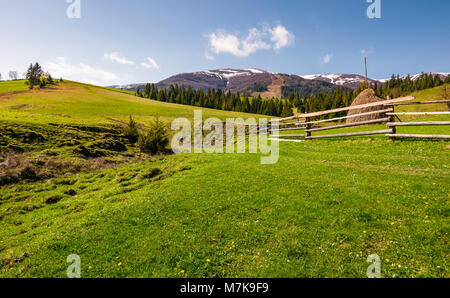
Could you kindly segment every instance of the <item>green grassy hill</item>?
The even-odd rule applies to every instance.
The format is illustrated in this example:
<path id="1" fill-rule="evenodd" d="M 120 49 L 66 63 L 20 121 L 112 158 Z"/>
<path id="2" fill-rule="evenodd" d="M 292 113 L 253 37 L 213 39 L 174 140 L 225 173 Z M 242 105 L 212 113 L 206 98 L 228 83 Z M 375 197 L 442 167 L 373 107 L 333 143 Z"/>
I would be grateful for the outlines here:
<path id="1" fill-rule="evenodd" d="M 141 98 L 128 94 L 122 90 L 107 88 L 72 82 L 65 82 L 46 89 L 36 89 L 17 94 L 1 94 L 13 89 L 8 82 L 0 82 L 0 119 L 5 120 L 23 120 L 36 123 L 69 123 L 102 124 L 113 123 L 117 121 L 127 121 L 129 115 L 135 116 L 136 120 L 143 123 L 148 123 L 157 115 L 164 121 L 169 121 L 179 117 L 193 118 L 194 110 L 199 109 L 203 110 L 203 118 L 216 117 L 223 120 L 229 117 L 263 117 L 263 116 L 216 110 L 159 102 Z M 16 91 L 19 85 L 22 87 L 26 85 L 15 83 Z"/>
<path id="2" fill-rule="evenodd" d="M 0 164 L 17 162 L 22 170 L 20 180 L 0 186 L 0 277 L 66 277 L 67 255 L 77 254 L 81 257 L 83 277 L 365 277 L 370 253 L 382 257 L 382 277 L 449 277 L 449 215 L 450 147 L 447 141 L 390 141 L 384 137 L 368 137 L 338 140 L 323 140 L 300 143 L 280 143 L 280 161 L 275 165 L 261 165 L 259 154 L 185 154 L 145 158 L 132 145 L 118 152 L 111 142 L 121 138 L 117 121 L 126 121 L 131 113 L 144 125 L 157 114 L 166 121 L 179 117 L 192 118 L 194 107 L 155 102 L 99 87 L 67 82 L 55 88 L 0 95 L 0 146 L 7 149 L 11 144 L 23 150 L 11 156 L 0 156 Z M 223 118 L 250 115 L 203 109 L 205 117 Z M 31 179 L 28 167 L 41 165 L 46 169 L 38 179 Z M 80 145 L 100 156 L 90 157 L 80 155 Z M 417 95 L 425 99 L 435 96 L 424 92 Z"/>
<path id="3" fill-rule="evenodd" d="M 24 91 L 28 90 L 28 86 L 26 85 L 25 84 L 25 80 L 17 80 L 13 81 L 0 81 L 0 94 L 14 92 Z"/>

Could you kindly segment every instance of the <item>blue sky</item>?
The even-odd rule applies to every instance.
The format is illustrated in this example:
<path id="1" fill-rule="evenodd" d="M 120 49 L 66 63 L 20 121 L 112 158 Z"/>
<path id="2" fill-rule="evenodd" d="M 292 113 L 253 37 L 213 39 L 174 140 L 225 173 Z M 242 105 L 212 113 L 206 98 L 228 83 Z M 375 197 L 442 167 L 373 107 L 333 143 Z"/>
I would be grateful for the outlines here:
<path id="1" fill-rule="evenodd" d="M 393 73 L 405 74 L 423 72 L 450 72 L 450 0 L 381 0 L 381 19 L 368 19 L 366 12 L 369 3 L 364 0 L 284 0 L 273 1 L 257 0 L 168 0 L 160 1 L 138 0 L 81 0 L 81 19 L 68 19 L 66 11 L 70 4 L 65 0 L 0 0 L 0 72 L 4 77 L 11 69 L 23 73 L 31 62 L 38 61 L 56 76 L 63 75 L 65 78 L 104 85 L 138 82 L 157 81 L 177 73 L 229 67 L 234 68 L 259 68 L 277 72 L 302 75 L 320 73 L 363 73 L 363 52 L 368 56 L 369 76 L 375 78 L 389 77 Z"/>

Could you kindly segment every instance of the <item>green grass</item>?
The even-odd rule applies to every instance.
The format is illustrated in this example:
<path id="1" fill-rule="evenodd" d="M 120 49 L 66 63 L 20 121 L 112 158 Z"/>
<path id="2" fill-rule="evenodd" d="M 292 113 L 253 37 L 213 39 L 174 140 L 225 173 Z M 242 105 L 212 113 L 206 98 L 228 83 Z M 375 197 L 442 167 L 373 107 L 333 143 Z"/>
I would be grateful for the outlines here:
<path id="1" fill-rule="evenodd" d="M 17 80 L 13 81 L 0 81 L 0 94 L 5 93 L 23 91 L 25 91 L 29 89 L 27 85 L 25 85 L 25 80 Z"/>
<path id="2" fill-rule="evenodd" d="M 150 160 L 117 163 L 114 168 L 98 170 L 90 173 L 64 174 L 42 181 L 16 183 L 0 187 L 0 277 L 66 277 L 67 255 L 78 254 L 82 259 L 82 277 L 366 277 L 367 255 L 377 254 L 382 258 L 382 277 L 450 277 L 448 260 L 449 250 L 450 147 L 447 141 L 408 140 L 391 142 L 385 137 L 363 137 L 350 139 L 313 141 L 300 143 L 280 143 L 280 159 L 276 165 L 260 165 L 260 155 L 246 154 L 185 154 L 154 158 Z M 0 96 L 0 130 L 8 133 L 6 142 L 23 142 L 21 137 L 31 131 L 41 134 L 47 139 L 44 143 L 26 144 L 26 156 L 33 160 L 39 159 L 48 150 L 56 151 L 63 160 L 79 160 L 69 145 L 60 144 L 68 140 L 92 143 L 100 136 L 83 129 L 84 125 L 107 126 L 112 124 L 107 118 L 126 120 L 130 113 L 144 123 L 157 113 L 166 120 L 182 116 L 192 119 L 193 107 L 160 103 L 101 88 L 68 82 L 54 89 L 34 90 L 14 95 Z M 221 118 L 240 114 L 204 109 L 205 115 Z"/>
<path id="3" fill-rule="evenodd" d="M 71 82 L 65 82 L 59 85 L 44 89 L 35 89 L 25 93 L 0 96 L 0 119 L 15 121 L 25 119 L 29 122 L 38 123 L 75 123 L 98 124 L 117 123 L 117 121 L 127 121 L 130 115 L 134 116 L 138 122 L 148 123 L 156 116 L 167 122 L 179 117 L 193 119 L 194 110 L 202 110 L 204 119 L 212 117 L 216 117 L 223 120 L 229 117 L 235 118 L 240 117 L 246 118 L 251 117 L 259 118 L 264 116 L 194 107 L 160 102 L 141 98 L 114 90 L 90 85 Z"/>
<path id="4" fill-rule="evenodd" d="M 449 189 L 449 150 L 446 142 L 390 142 L 370 139 L 363 140 L 309 142 L 300 144 L 282 143 L 280 162 L 273 166 L 261 166 L 257 155 L 177 155 L 96 173 L 39 183 L 17 185 L 2 189 L 0 210 L 1 222 L 0 256 L 8 260 L 27 255 L 23 262 L 0 268 L 0 277 L 65 277 L 66 256 L 73 253 L 81 255 L 83 277 L 179 277 L 181 270 L 185 270 L 183 277 L 364 277 L 367 266 L 366 257 L 376 252 L 383 260 L 383 277 L 448 277 Z M 153 179 L 143 178 L 156 167 L 163 173 Z M 52 206 L 45 203 L 46 199 L 59 195 L 61 200 Z M 75 197 L 63 194 L 70 189 L 76 190 Z"/>

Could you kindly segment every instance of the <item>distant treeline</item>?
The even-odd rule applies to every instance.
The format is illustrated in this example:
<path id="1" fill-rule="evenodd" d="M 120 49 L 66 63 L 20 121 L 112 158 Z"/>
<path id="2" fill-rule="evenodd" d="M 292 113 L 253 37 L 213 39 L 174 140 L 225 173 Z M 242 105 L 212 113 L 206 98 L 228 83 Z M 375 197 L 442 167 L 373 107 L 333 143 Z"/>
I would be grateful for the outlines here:
<path id="1" fill-rule="evenodd" d="M 423 74 L 417 79 L 413 81 L 410 76 L 403 78 L 393 75 L 390 80 L 383 83 L 373 83 L 368 87 L 364 81 L 356 90 L 340 87 L 333 91 L 316 93 L 306 98 L 301 98 L 298 93 L 290 93 L 286 100 L 270 99 L 262 99 L 259 94 L 257 98 L 249 98 L 247 94 L 225 92 L 219 89 L 211 89 L 204 91 L 200 89 L 196 90 L 189 86 L 170 85 L 167 89 L 163 88 L 159 88 L 154 84 L 147 84 L 143 90 L 137 90 L 136 95 L 141 97 L 164 102 L 195 106 L 230 111 L 259 114 L 278 117 L 288 117 L 293 115 L 293 108 L 295 107 L 299 113 L 303 113 L 320 111 L 350 106 L 354 100 L 361 92 L 369 87 L 375 90 L 376 95 L 383 98 L 389 97 L 394 98 L 405 96 L 413 92 L 421 90 L 440 86 L 446 83 L 450 83 L 450 75 L 443 81 L 439 75 Z M 334 117 L 345 116 L 343 112 L 324 116 L 325 117 Z"/>
<path id="2" fill-rule="evenodd" d="M 280 117 L 293 116 L 292 105 L 289 101 L 276 99 L 264 100 L 259 96 L 255 98 L 249 98 L 247 94 L 242 95 L 239 93 L 234 94 L 220 90 L 210 89 L 204 92 L 202 89 L 196 90 L 190 87 L 174 85 L 170 85 L 168 89 L 159 88 L 154 84 L 147 84 L 143 90 L 137 90 L 136 95 L 141 97 L 164 102 L 195 106 L 214 109 L 239 112 L 259 114 Z"/>

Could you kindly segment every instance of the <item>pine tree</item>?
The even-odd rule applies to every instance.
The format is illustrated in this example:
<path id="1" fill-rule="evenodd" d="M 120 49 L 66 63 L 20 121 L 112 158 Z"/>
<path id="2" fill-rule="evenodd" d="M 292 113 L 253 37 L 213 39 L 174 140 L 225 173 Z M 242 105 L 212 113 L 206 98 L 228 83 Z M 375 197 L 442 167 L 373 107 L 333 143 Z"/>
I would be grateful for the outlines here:
<path id="1" fill-rule="evenodd" d="M 35 65 L 30 64 L 26 74 L 27 83 L 28 83 L 30 89 L 32 89 L 37 85 L 42 85 L 41 78 L 43 74 L 43 72 L 41 66 L 36 61 Z"/>
<path id="2" fill-rule="evenodd" d="M 54 81 L 51 75 L 49 73 L 48 75 L 48 84 L 54 84 Z"/>
<path id="3" fill-rule="evenodd" d="M 139 137 L 139 134 L 136 123 L 130 114 L 129 122 L 127 126 L 123 129 L 123 133 L 126 138 L 133 144 L 136 143 Z"/>
<path id="4" fill-rule="evenodd" d="M 151 87 L 150 83 L 147 83 L 144 88 L 144 96 L 150 98 L 151 91 Z"/>
<path id="5" fill-rule="evenodd" d="M 289 102 L 285 102 L 283 105 L 283 108 L 280 116 L 283 117 L 289 117 L 294 115 L 293 113 L 291 104 Z"/>

